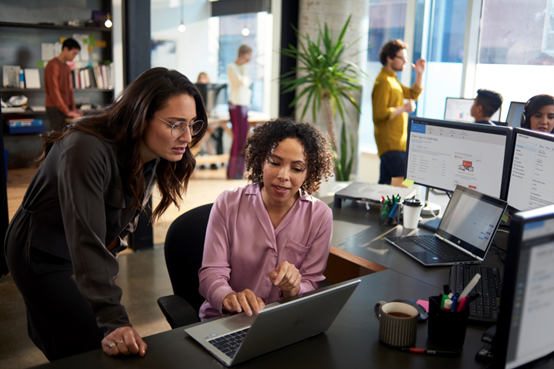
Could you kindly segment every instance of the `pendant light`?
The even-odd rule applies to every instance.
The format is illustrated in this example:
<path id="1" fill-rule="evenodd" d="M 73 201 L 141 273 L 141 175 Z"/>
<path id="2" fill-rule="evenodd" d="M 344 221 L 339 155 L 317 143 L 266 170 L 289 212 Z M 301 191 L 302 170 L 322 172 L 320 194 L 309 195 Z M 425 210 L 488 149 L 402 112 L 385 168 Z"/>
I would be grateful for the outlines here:
<path id="1" fill-rule="evenodd" d="M 185 32 L 186 28 L 186 27 L 184 24 L 184 0 L 181 0 L 181 19 L 180 24 L 178 27 L 179 32 Z"/>

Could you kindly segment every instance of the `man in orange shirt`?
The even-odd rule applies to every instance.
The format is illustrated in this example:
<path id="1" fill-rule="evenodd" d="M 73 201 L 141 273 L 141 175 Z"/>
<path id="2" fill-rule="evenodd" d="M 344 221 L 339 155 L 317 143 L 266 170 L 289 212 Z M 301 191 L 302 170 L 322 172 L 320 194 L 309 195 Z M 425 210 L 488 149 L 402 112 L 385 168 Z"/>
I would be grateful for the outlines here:
<path id="1" fill-rule="evenodd" d="M 80 51 L 80 46 L 78 42 L 73 39 L 69 38 L 62 43 L 62 51 L 59 55 L 48 62 L 44 72 L 44 78 L 46 94 L 46 101 L 45 103 L 47 115 L 50 123 L 50 127 L 55 130 L 61 130 L 65 125 L 65 121 L 67 117 L 74 118 L 80 117 L 84 114 L 76 108 L 71 80 L 71 69 L 66 63 L 72 61 Z"/>

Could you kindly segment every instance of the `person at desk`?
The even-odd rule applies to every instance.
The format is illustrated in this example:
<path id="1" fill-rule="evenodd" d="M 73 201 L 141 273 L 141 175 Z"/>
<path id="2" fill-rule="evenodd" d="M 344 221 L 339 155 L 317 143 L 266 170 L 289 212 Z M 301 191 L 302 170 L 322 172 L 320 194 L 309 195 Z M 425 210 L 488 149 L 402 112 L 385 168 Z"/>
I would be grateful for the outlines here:
<path id="1" fill-rule="evenodd" d="M 415 82 L 410 89 L 399 82 L 396 73 L 402 71 L 407 61 L 407 44 L 400 40 L 390 40 L 380 49 L 379 60 L 383 66 L 375 82 L 372 95 L 373 118 L 374 124 L 374 134 L 381 162 L 379 184 L 390 184 L 398 186 L 403 182 L 406 171 L 406 149 L 408 113 L 415 111 L 415 101 L 422 91 L 422 78 L 425 67 L 425 59 L 420 59 L 412 66 L 416 74 Z M 404 99 L 410 99 L 405 104 Z"/>
<path id="2" fill-rule="evenodd" d="M 50 361 L 101 348 L 109 355 L 130 354 L 145 355 L 146 345 L 131 325 L 124 307 L 120 302 L 122 291 L 115 283 L 119 269 L 117 258 L 119 253 L 127 248 L 127 235 L 135 230 L 140 212 L 144 209 L 156 184 L 161 194 L 160 203 L 153 212 L 153 219 L 159 218 L 172 203 L 179 206 L 195 166 L 195 159 L 189 148 L 197 143 L 206 132 L 206 112 L 197 89 L 185 76 L 176 71 L 163 68 L 154 68 L 145 72 L 129 85 L 106 111 L 98 115 L 81 119 L 64 132 L 53 132 L 44 138 L 45 147 L 42 155 L 37 161 L 40 165 L 26 192 L 22 204 L 10 223 L 5 240 L 5 254 L 12 277 L 23 296 L 27 308 L 28 330 L 31 339 Z"/>
<path id="3" fill-rule="evenodd" d="M 248 315 L 257 314 L 267 303 L 316 289 L 324 278 L 323 274 L 329 254 L 332 229 L 332 211 L 325 203 L 311 196 L 318 189 L 322 179 L 332 175 L 333 161 L 329 141 L 310 123 L 295 123 L 291 118 L 279 118 L 256 128 L 253 135 L 245 142 L 247 178 L 253 183 L 244 187 L 226 191 L 218 197 L 212 208 L 206 233 L 203 263 L 199 272 L 200 292 L 206 299 L 200 310 L 200 318 L 204 320 L 227 313 L 244 312 Z"/>
<path id="4" fill-rule="evenodd" d="M 528 100 L 523 110 L 521 127 L 537 131 L 550 133 L 554 133 L 554 96 L 544 94 L 537 95 Z"/>
<path id="5" fill-rule="evenodd" d="M 59 130 L 64 129 L 67 117 L 76 118 L 83 116 L 82 112 L 76 108 L 71 80 L 71 69 L 66 63 L 74 60 L 80 50 L 80 46 L 78 42 L 71 38 L 67 38 L 62 45 L 62 52 L 56 57 L 50 60 L 44 70 L 44 77 L 46 96 L 45 107 L 46 105 L 46 111 L 51 128 L 55 130 Z"/>
<path id="6" fill-rule="evenodd" d="M 244 164 L 245 158 L 243 149 L 248 133 L 249 126 L 248 121 L 248 113 L 252 92 L 250 89 L 252 82 L 248 72 L 247 63 L 251 60 L 252 50 L 248 45 L 240 45 L 238 52 L 238 58 L 226 68 L 229 81 L 230 92 L 229 103 L 229 112 L 234 136 L 227 171 L 227 177 L 230 179 L 242 179 L 244 174 Z"/>
<path id="7" fill-rule="evenodd" d="M 491 121 L 492 115 L 499 109 L 503 102 L 503 98 L 501 94 L 490 90 L 482 89 L 477 90 L 477 96 L 475 99 L 470 111 L 471 116 L 475 119 L 475 123 L 493 125 L 497 125 Z"/>

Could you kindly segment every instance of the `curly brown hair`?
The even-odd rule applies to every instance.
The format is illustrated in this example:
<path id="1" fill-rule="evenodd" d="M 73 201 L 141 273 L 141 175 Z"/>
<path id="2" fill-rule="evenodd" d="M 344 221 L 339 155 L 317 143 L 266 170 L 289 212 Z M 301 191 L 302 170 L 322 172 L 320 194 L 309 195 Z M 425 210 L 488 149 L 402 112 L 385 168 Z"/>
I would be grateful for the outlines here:
<path id="1" fill-rule="evenodd" d="M 383 66 L 387 66 L 387 58 L 394 58 L 400 50 L 406 49 L 408 48 L 408 44 L 398 39 L 390 40 L 382 46 L 380 51 L 379 58 L 380 61 Z"/>
<path id="2" fill-rule="evenodd" d="M 323 178 L 327 179 L 333 175 L 334 162 L 329 139 L 326 135 L 322 133 L 312 124 L 300 122 L 296 122 L 290 118 L 279 118 L 274 120 L 269 121 L 255 129 L 253 135 L 248 138 L 244 147 L 245 150 L 246 172 L 245 178 L 249 180 L 253 183 L 258 183 L 263 184 L 263 165 L 280 142 L 287 138 L 293 138 L 299 140 L 303 147 L 308 167 L 308 176 L 300 188 L 308 194 L 313 194 L 318 190 Z"/>

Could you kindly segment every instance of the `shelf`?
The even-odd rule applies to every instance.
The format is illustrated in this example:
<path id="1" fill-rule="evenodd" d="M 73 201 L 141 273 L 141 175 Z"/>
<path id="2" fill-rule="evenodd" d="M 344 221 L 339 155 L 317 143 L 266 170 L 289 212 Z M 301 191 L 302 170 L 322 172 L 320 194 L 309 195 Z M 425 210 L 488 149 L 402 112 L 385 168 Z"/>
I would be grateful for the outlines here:
<path id="1" fill-rule="evenodd" d="M 6 112 L 2 111 L 2 115 L 5 116 L 26 116 L 31 115 L 29 116 L 36 115 L 46 115 L 46 112 L 37 112 L 29 110 L 24 111 L 26 112 Z M 104 109 L 92 109 L 90 110 L 84 110 L 83 112 L 85 116 L 94 115 L 101 113 L 102 112 L 106 110 Z"/>
<path id="2" fill-rule="evenodd" d="M 51 29 L 68 30 L 91 31 L 107 32 L 111 33 L 113 29 L 102 27 L 78 27 L 57 25 L 43 24 L 24 23 L 10 22 L 0 22 L 0 27 L 11 27 L 30 28 Z"/>

